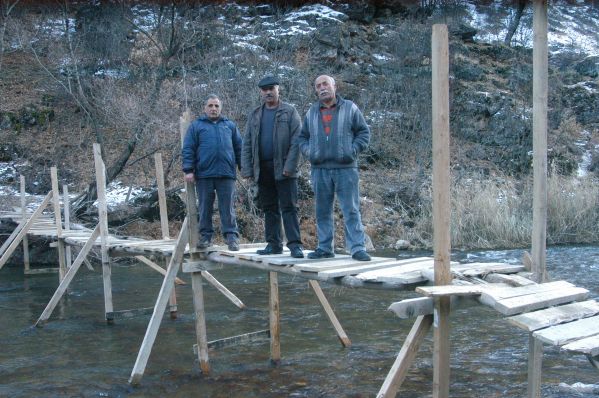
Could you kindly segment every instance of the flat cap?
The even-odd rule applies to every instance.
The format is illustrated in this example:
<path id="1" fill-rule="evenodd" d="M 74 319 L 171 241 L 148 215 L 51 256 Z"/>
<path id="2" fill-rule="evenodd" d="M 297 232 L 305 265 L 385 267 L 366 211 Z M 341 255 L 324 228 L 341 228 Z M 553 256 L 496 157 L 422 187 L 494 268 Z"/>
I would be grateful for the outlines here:
<path id="1" fill-rule="evenodd" d="M 278 78 L 272 75 L 267 75 L 260 80 L 258 84 L 258 87 L 262 88 L 271 86 L 278 85 L 280 84 Z"/>

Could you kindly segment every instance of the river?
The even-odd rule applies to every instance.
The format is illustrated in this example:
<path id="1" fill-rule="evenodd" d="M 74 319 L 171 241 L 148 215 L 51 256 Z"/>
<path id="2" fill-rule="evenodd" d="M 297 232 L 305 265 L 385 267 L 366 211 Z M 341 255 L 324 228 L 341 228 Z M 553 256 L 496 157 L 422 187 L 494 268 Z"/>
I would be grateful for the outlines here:
<path id="1" fill-rule="evenodd" d="M 129 386 L 128 380 L 149 320 L 149 316 L 117 321 L 113 326 L 104 323 L 101 268 L 96 265 L 94 273 L 82 267 L 72 284 L 68 296 L 63 299 L 44 328 L 32 328 L 57 286 L 57 274 L 24 277 L 22 267 L 5 267 L 0 272 L 0 397 L 371 397 L 376 395 L 414 320 L 400 320 L 386 309 L 392 302 L 418 296 L 414 293 L 357 289 L 321 284 L 353 344 L 350 348 L 343 348 L 306 280 L 279 275 L 282 363 L 275 367 L 270 364 L 268 342 L 257 342 L 210 352 L 212 374 L 205 376 L 200 373 L 192 349 L 195 337 L 190 284 L 177 287 L 179 315 L 175 321 L 164 317 L 140 387 Z M 451 313 L 451 397 L 524 397 L 526 392 L 528 334 L 508 324 L 498 313 L 485 307 L 476 307 Z M 210 286 L 205 286 L 208 338 L 212 340 L 268 328 L 268 294 L 266 273 L 250 269 L 226 268 L 212 273 L 249 307 L 241 311 Z M 554 348 L 546 347 L 543 362 L 543 397 L 598 397 L 599 373 L 584 357 L 561 354 Z M 547 267 L 552 280 L 564 279 L 591 290 L 590 298 L 599 297 L 599 246 L 548 248 Z M 115 310 L 153 306 L 162 280 L 158 273 L 142 265 L 119 262 L 113 266 L 113 295 Z M 432 336 L 430 332 L 400 391 L 400 397 L 430 397 L 432 389 Z M 520 262 L 522 250 L 455 252 L 451 258 L 463 262 L 486 261 Z M 588 392 L 577 392 L 567 386 L 582 382 Z M 180 278 L 190 283 L 189 274 Z"/>

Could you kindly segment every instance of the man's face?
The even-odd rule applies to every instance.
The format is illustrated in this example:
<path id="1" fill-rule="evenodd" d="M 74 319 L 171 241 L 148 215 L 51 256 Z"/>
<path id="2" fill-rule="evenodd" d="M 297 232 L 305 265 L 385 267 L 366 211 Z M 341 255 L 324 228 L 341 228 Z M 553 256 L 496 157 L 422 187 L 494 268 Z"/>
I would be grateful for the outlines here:
<path id="1" fill-rule="evenodd" d="M 262 100 L 268 105 L 275 105 L 278 103 L 279 99 L 279 88 L 278 84 L 273 86 L 260 87 L 260 92 Z"/>
<path id="2" fill-rule="evenodd" d="M 319 76 L 315 81 L 315 87 L 316 93 L 318 97 L 321 101 L 326 102 L 331 100 L 335 98 L 335 85 L 333 80 L 328 76 Z"/>
<path id="3" fill-rule="evenodd" d="M 218 119 L 220 117 L 221 111 L 221 103 L 219 99 L 211 98 L 206 103 L 204 109 L 205 114 L 206 114 L 209 119 L 214 121 Z"/>

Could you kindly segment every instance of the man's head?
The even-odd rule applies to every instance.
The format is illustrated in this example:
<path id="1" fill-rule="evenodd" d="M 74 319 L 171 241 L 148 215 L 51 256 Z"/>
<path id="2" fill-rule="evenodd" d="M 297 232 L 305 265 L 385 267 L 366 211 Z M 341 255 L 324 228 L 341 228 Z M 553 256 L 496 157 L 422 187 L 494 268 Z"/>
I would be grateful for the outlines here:
<path id="1" fill-rule="evenodd" d="M 320 101 L 326 104 L 330 104 L 335 100 L 336 90 L 335 80 L 331 76 L 325 75 L 321 75 L 315 79 L 314 85 L 316 93 Z"/>
<path id="2" fill-rule="evenodd" d="M 204 111 L 206 115 L 211 121 L 215 121 L 220 118 L 221 110 L 221 102 L 217 95 L 211 93 L 207 98 L 204 105 Z"/>
<path id="3" fill-rule="evenodd" d="M 274 107 L 278 106 L 279 100 L 279 81 L 275 76 L 269 75 L 259 81 L 258 85 L 260 90 L 261 97 L 267 107 Z"/>

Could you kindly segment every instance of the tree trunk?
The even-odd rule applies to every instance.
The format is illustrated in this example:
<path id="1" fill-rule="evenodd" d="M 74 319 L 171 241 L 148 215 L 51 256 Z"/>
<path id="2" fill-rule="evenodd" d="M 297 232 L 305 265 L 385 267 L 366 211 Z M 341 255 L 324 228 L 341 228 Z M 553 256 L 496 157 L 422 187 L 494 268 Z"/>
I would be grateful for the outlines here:
<path id="1" fill-rule="evenodd" d="M 514 18 L 511 22 L 504 40 L 504 45 L 510 46 L 513 37 L 519 25 L 521 17 L 526 6 L 528 0 L 518 0 L 518 7 L 514 16 Z"/>

